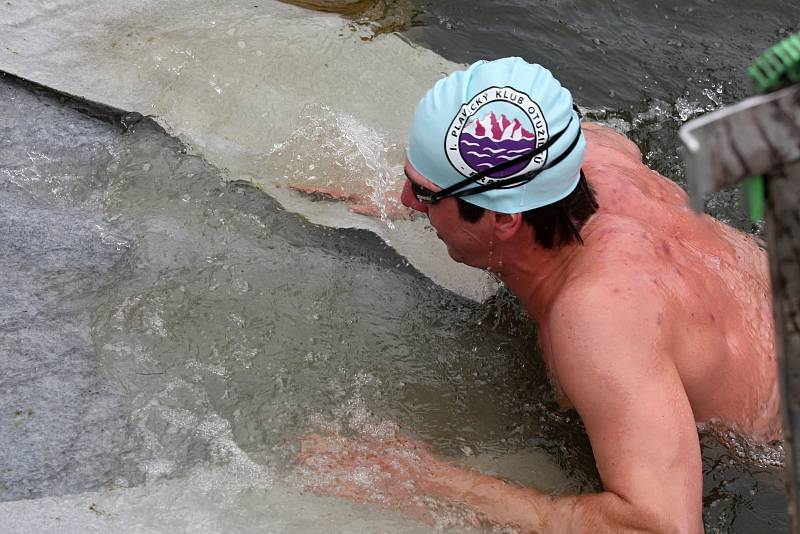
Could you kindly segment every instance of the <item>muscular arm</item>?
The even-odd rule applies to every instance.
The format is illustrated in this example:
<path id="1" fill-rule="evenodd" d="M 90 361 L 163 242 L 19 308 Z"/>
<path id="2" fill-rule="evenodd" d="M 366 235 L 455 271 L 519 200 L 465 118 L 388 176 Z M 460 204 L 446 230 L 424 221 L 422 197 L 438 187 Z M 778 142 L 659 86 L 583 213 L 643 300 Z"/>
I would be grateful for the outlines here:
<path id="1" fill-rule="evenodd" d="M 692 412 L 676 368 L 662 345 L 656 305 L 644 289 L 597 287 L 593 285 L 573 293 L 578 298 L 555 303 L 550 322 L 553 369 L 564 391 L 581 416 L 587 430 L 604 487 L 602 493 L 554 497 L 436 459 L 423 447 L 401 439 L 373 439 L 354 444 L 341 437 L 315 438 L 301 451 L 300 462 L 317 473 L 324 469 L 331 483 L 320 491 L 358 500 L 401 506 L 410 513 L 417 502 L 414 495 L 427 494 L 441 501 L 463 504 L 493 524 L 515 526 L 528 533 L 615 533 L 640 532 L 696 534 L 702 532 L 701 511 L 702 482 L 699 443 Z M 365 466 L 378 467 L 379 475 L 366 487 L 349 473 L 363 471 Z"/>
<path id="2" fill-rule="evenodd" d="M 632 505 L 613 493 L 608 491 L 597 494 L 552 497 L 530 488 L 523 487 L 489 476 L 451 465 L 439 467 L 423 479 L 418 488 L 429 494 L 448 501 L 463 504 L 479 514 L 490 523 L 498 525 L 512 525 L 527 533 L 598 533 L 653 532 L 676 532 L 681 531 L 666 524 L 660 527 L 658 515 L 649 516 L 634 509 Z"/>
<path id="3" fill-rule="evenodd" d="M 564 391 L 585 422 L 605 491 L 597 494 L 555 497 L 452 466 L 433 470 L 421 487 L 427 491 L 453 501 L 461 502 L 480 512 L 493 523 L 514 524 L 529 532 L 566 533 L 673 532 L 702 533 L 701 512 L 702 480 L 699 444 L 692 411 L 675 366 L 662 346 L 656 303 L 640 291 L 628 290 L 631 301 L 626 301 L 624 287 L 618 294 L 610 289 L 585 288 L 574 300 L 563 300 L 554 307 L 550 323 L 554 371 Z"/>
<path id="4" fill-rule="evenodd" d="M 573 291 L 570 298 L 556 304 L 551 318 L 555 369 L 563 389 L 584 421 L 607 498 L 604 502 L 614 502 L 615 513 L 607 516 L 610 521 L 621 521 L 623 525 L 658 532 L 702 532 L 702 467 L 698 436 L 691 407 L 670 351 L 670 340 L 662 333 L 661 314 L 664 305 L 654 288 L 642 280 L 593 281 Z"/>

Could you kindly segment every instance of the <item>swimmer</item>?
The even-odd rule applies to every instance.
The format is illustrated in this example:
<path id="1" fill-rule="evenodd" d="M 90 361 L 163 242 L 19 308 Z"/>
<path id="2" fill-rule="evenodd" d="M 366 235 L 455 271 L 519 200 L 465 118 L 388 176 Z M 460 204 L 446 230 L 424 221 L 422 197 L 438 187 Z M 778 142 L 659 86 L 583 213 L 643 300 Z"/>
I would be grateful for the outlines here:
<path id="1" fill-rule="evenodd" d="M 576 409 L 585 426 L 603 485 L 602 493 L 554 497 L 438 460 L 422 446 L 381 441 L 366 445 L 364 457 L 339 455 L 325 465 L 345 469 L 371 458 L 406 491 L 465 506 L 493 524 L 514 526 L 526 532 L 602 533 L 637 532 L 702 533 L 702 464 L 696 423 L 715 421 L 763 442 L 780 437 L 779 398 L 767 259 L 757 240 L 709 217 L 692 213 L 685 194 L 677 185 L 645 166 L 635 145 L 620 134 L 598 125 L 583 124 L 570 94 L 546 69 L 516 57 L 477 63 L 439 81 L 420 101 L 412 121 L 401 200 L 404 205 L 426 215 L 453 260 L 494 272 L 523 303 L 538 326 L 540 348 L 561 404 Z M 305 441 L 299 460 L 309 466 L 332 449 L 322 436 Z"/>

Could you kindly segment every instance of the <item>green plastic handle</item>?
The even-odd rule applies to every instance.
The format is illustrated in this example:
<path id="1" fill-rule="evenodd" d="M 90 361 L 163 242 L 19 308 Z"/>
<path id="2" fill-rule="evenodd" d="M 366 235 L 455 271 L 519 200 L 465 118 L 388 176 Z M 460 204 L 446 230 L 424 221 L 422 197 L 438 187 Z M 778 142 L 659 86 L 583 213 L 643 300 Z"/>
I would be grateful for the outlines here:
<path id="1" fill-rule="evenodd" d="M 746 180 L 743 185 L 747 196 L 747 201 L 751 220 L 754 224 L 764 219 L 764 180 L 762 176 L 755 176 Z"/>
<path id="2" fill-rule="evenodd" d="M 748 69 L 748 74 L 755 86 L 758 93 L 768 93 L 788 86 L 792 84 L 800 82 L 800 33 L 796 33 L 764 52 Z M 756 223 L 764 218 L 764 180 L 762 176 L 756 176 L 747 180 L 744 185 L 744 189 L 747 195 L 750 215 L 752 222 Z"/>

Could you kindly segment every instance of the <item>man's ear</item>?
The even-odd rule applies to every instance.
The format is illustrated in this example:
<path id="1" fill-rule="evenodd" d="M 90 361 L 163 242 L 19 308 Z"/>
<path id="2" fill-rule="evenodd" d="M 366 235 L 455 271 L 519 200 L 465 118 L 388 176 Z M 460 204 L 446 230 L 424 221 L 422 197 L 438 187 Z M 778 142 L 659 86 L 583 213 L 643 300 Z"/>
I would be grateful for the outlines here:
<path id="1" fill-rule="evenodd" d="M 506 214 L 495 212 L 495 234 L 498 239 L 502 241 L 507 241 L 516 235 L 520 228 L 523 222 L 522 215 L 521 213 Z"/>

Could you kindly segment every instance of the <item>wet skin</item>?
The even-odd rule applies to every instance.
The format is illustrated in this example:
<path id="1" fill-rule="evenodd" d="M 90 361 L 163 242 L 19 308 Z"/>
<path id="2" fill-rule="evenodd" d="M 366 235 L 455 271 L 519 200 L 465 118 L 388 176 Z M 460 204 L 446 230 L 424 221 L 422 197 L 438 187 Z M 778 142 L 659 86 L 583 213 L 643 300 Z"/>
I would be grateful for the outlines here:
<path id="1" fill-rule="evenodd" d="M 418 202 L 407 181 L 400 198 L 405 205 L 426 214 L 454 260 L 495 272 L 525 304 L 538 326 L 543 355 L 564 405 L 575 407 L 585 424 L 605 490 L 598 494 L 555 498 L 437 460 L 427 454 L 418 459 L 394 458 L 393 465 L 407 465 L 416 491 L 467 505 L 493 524 L 512 524 L 530 532 L 701 532 L 702 479 L 700 450 L 695 422 L 719 420 L 758 440 L 780 437 L 778 397 L 766 255 L 752 236 L 744 235 L 707 216 L 695 215 L 688 206 L 686 195 L 677 185 L 644 166 L 637 147 L 623 136 L 607 128 L 586 124 L 587 151 L 583 168 L 602 206 L 581 231 L 585 243 L 547 250 L 533 243 L 532 230 L 516 215 L 488 211 L 476 224 L 462 220 L 452 197 L 432 206 Z M 406 162 L 407 179 L 435 191 L 440 189 Z M 336 457 L 327 464 L 346 469 L 359 463 L 351 457 Z M 317 443 L 305 449 L 300 461 L 316 457 Z M 384 456 L 397 448 L 375 444 Z"/>
<path id="2" fill-rule="evenodd" d="M 657 309 L 650 311 L 660 333 L 659 340 L 674 361 L 698 423 L 719 419 L 746 435 L 764 441 L 781 437 L 774 342 L 767 256 L 757 239 L 727 226 L 707 215 L 699 216 L 691 211 L 684 190 L 644 165 L 637 146 L 616 131 L 594 124 L 583 124 L 588 146 L 583 168 L 601 206 L 581 232 L 586 245 L 569 247 L 555 255 L 521 241 L 526 254 L 497 245 L 503 241 L 491 233 L 497 219 L 514 217 L 491 212 L 473 225 L 460 219 L 455 200 L 449 199 L 433 206 L 417 203 L 407 182 L 401 196 L 402 204 L 426 214 L 454 260 L 497 272 L 525 302 L 540 326 L 540 342 L 549 365 L 554 354 L 550 341 L 552 305 L 587 285 L 609 291 L 608 303 L 618 300 L 643 312 L 648 302 Z M 532 254 L 536 263 L 559 265 L 548 278 L 525 265 Z M 439 188 L 406 163 L 408 178 L 435 191 Z M 562 397 L 565 405 L 572 406 L 568 397 Z M 549 286 L 547 291 L 537 290 L 537 286 Z M 513 256 L 527 259 L 514 262 Z M 528 228 L 518 229 L 527 236 Z"/>

